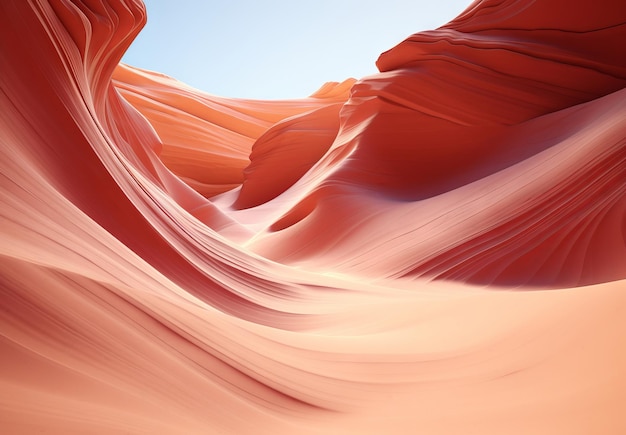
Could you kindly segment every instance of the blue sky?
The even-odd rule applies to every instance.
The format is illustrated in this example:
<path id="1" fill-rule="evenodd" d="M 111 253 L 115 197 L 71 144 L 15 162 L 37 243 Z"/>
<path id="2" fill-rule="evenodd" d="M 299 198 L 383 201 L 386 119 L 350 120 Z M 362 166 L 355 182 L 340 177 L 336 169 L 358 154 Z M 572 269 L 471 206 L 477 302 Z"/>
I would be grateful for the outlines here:
<path id="1" fill-rule="evenodd" d="M 441 26 L 463 11 L 472 2 L 468 0 L 384 0 L 321 0 L 311 1 L 267 0 L 263 1 L 243 0 L 145 0 L 148 13 L 148 23 L 123 58 L 124 63 L 170 75 L 190 85 L 215 95 L 244 98 L 265 99 L 296 98 L 308 96 L 327 81 L 341 81 L 349 77 L 359 78 L 377 72 L 375 62 L 379 54 L 416 32 Z"/>

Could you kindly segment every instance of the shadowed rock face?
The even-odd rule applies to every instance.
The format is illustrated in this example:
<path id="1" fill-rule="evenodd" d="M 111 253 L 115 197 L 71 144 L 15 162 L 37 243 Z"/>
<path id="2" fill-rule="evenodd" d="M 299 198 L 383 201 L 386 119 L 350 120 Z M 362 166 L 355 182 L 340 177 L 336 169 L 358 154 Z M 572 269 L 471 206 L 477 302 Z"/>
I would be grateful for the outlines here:
<path id="1" fill-rule="evenodd" d="M 164 75 L 118 63 L 146 20 L 146 10 L 139 1 L 1 1 L 0 7 L 0 426 L 8 433 L 356 433 L 625 433 L 626 340 L 626 69 L 626 9 L 622 2 L 478 1 L 441 29 L 415 34 L 380 56 L 377 75 L 327 84 L 305 99 L 277 101 L 241 100 L 205 94 Z"/>

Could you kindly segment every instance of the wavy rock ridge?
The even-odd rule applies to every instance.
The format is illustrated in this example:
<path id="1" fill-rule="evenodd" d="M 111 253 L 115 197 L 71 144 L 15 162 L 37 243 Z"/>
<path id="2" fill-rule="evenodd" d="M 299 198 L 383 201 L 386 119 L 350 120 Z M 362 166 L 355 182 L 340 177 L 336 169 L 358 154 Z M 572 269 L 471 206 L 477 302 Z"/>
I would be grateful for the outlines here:
<path id="1" fill-rule="evenodd" d="M 624 433 L 626 340 L 626 59 L 621 41 L 626 37 L 626 8 L 618 0 L 583 2 L 478 0 L 445 27 L 414 35 L 380 56 L 377 75 L 327 84 L 308 98 L 283 101 L 255 101 L 211 96 L 165 76 L 118 63 L 145 22 L 146 10 L 140 1 L 29 0 L 0 2 L 0 426 L 9 433 L 263 433 Z"/>

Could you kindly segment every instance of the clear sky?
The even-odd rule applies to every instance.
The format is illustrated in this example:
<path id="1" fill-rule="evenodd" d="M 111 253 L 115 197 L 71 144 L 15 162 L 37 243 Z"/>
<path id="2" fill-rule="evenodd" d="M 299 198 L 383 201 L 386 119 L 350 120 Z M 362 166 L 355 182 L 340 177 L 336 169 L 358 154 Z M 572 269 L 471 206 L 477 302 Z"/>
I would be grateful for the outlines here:
<path id="1" fill-rule="evenodd" d="M 349 77 L 359 78 L 377 72 L 375 62 L 379 54 L 416 32 L 436 28 L 448 22 L 469 6 L 471 0 L 301 0 L 145 0 L 149 21 L 122 60 L 128 64 L 167 74 L 192 86 L 216 95 L 232 97 L 263 99 L 297 98 L 309 95 L 327 81 L 341 81 Z"/>

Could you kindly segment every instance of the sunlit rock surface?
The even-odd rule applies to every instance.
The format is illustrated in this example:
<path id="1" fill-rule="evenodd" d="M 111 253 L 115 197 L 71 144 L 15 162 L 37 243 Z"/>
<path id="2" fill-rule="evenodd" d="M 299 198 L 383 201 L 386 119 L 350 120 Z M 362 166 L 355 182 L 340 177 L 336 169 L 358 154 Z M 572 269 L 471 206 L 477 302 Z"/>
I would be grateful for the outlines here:
<path id="1" fill-rule="evenodd" d="M 209 95 L 166 76 L 118 63 L 145 22 L 147 10 L 139 1 L 24 0 L 0 2 L 0 426 L 5 433 L 272 433 L 577 434 L 626 432 L 626 117 L 626 8 L 621 1 L 478 1 L 441 29 L 415 34 L 378 58 L 379 75 L 323 85 L 315 94 L 298 100 L 254 101 Z"/>

